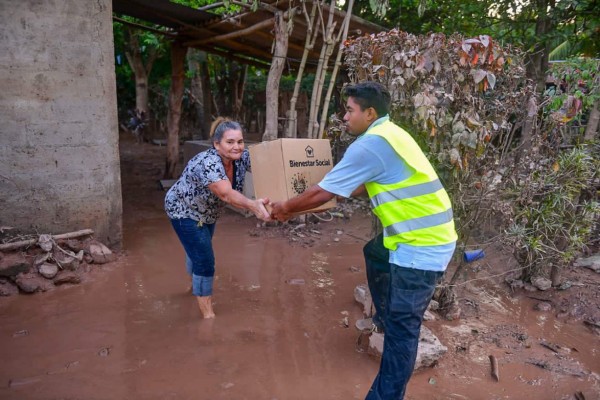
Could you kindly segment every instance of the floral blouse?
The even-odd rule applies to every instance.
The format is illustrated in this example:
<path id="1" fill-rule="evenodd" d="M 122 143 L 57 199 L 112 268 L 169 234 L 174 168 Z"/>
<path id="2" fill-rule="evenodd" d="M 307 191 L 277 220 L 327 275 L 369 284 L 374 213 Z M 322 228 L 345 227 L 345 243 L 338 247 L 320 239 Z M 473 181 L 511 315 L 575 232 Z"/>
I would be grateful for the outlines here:
<path id="1" fill-rule="evenodd" d="M 165 210 L 170 219 L 176 219 L 189 218 L 207 224 L 215 223 L 218 218 L 225 203 L 209 190 L 208 185 L 228 178 L 222 161 L 216 149 L 212 148 L 196 155 L 189 161 L 181 176 L 173 186 L 168 191 L 165 198 Z M 242 192 L 246 171 L 250 169 L 250 159 L 248 150 L 244 150 L 240 159 L 234 161 L 234 182 L 232 182 L 232 189 Z"/>

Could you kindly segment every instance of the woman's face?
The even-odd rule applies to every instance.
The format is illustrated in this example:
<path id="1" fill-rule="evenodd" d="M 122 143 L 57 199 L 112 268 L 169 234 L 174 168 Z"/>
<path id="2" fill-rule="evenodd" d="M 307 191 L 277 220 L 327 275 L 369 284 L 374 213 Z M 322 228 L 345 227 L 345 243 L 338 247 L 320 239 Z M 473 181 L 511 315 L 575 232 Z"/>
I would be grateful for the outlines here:
<path id="1" fill-rule="evenodd" d="M 224 161 L 232 161 L 240 159 L 242 155 L 244 148 L 244 141 L 243 136 L 241 130 L 230 129 L 224 132 L 220 142 L 214 142 L 214 145 L 218 153 Z"/>

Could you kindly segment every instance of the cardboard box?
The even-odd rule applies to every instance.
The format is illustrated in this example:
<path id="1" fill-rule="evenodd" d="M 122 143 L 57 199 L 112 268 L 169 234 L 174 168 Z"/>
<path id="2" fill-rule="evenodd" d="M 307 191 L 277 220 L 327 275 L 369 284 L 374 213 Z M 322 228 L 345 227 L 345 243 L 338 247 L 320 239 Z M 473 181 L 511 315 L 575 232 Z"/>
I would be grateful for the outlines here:
<path id="1" fill-rule="evenodd" d="M 268 198 L 273 202 L 284 201 L 297 196 L 313 185 L 319 183 L 322 179 L 334 166 L 329 139 L 278 139 L 272 141 L 264 142 L 249 147 L 251 161 L 253 182 L 256 198 Z M 303 212 L 316 212 L 326 210 L 335 206 L 335 198 L 318 208 Z"/>

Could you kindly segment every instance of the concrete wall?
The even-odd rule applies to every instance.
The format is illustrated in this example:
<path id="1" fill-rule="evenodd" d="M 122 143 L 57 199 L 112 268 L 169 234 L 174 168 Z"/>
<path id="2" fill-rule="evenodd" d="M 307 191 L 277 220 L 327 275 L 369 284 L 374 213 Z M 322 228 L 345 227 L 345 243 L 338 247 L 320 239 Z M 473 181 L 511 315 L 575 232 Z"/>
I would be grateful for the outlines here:
<path id="1" fill-rule="evenodd" d="M 8 225 L 23 231 L 55 234 L 87 228 L 95 229 L 97 239 L 110 244 L 120 244 L 122 236 L 121 223 L 122 211 L 112 25 L 112 5 L 110 0 L 0 0 L 0 225 Z"/>

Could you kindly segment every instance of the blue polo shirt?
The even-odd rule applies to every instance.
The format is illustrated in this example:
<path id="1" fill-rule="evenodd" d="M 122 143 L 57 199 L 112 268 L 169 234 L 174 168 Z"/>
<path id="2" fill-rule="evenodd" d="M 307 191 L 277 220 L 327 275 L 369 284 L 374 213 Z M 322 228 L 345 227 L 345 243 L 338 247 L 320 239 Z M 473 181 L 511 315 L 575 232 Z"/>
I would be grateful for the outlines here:
<path id="1" fill-rule="evenodd" d="M 338 196 L 349 197 L 356 188 L 368 182 L 376 182 L 380 184 L 390 184 L 399 182 L 409 178 L 415 171 L 400 157 L 386 140 L 380 136 L 363 134 L 348 147 L 342 159 L 323 179 L 318 185 L 323 189 Z M 451 259 L 455 249 L 456 242 L 438 246 L 416 246 L 400 243 L 395 250 L 390 250 L 390 263 L 405 267 L 435 271 L 444 271 Z M 386 116 L 373 122 L 372 127 L 387 121 L 390 117 Z"/>

